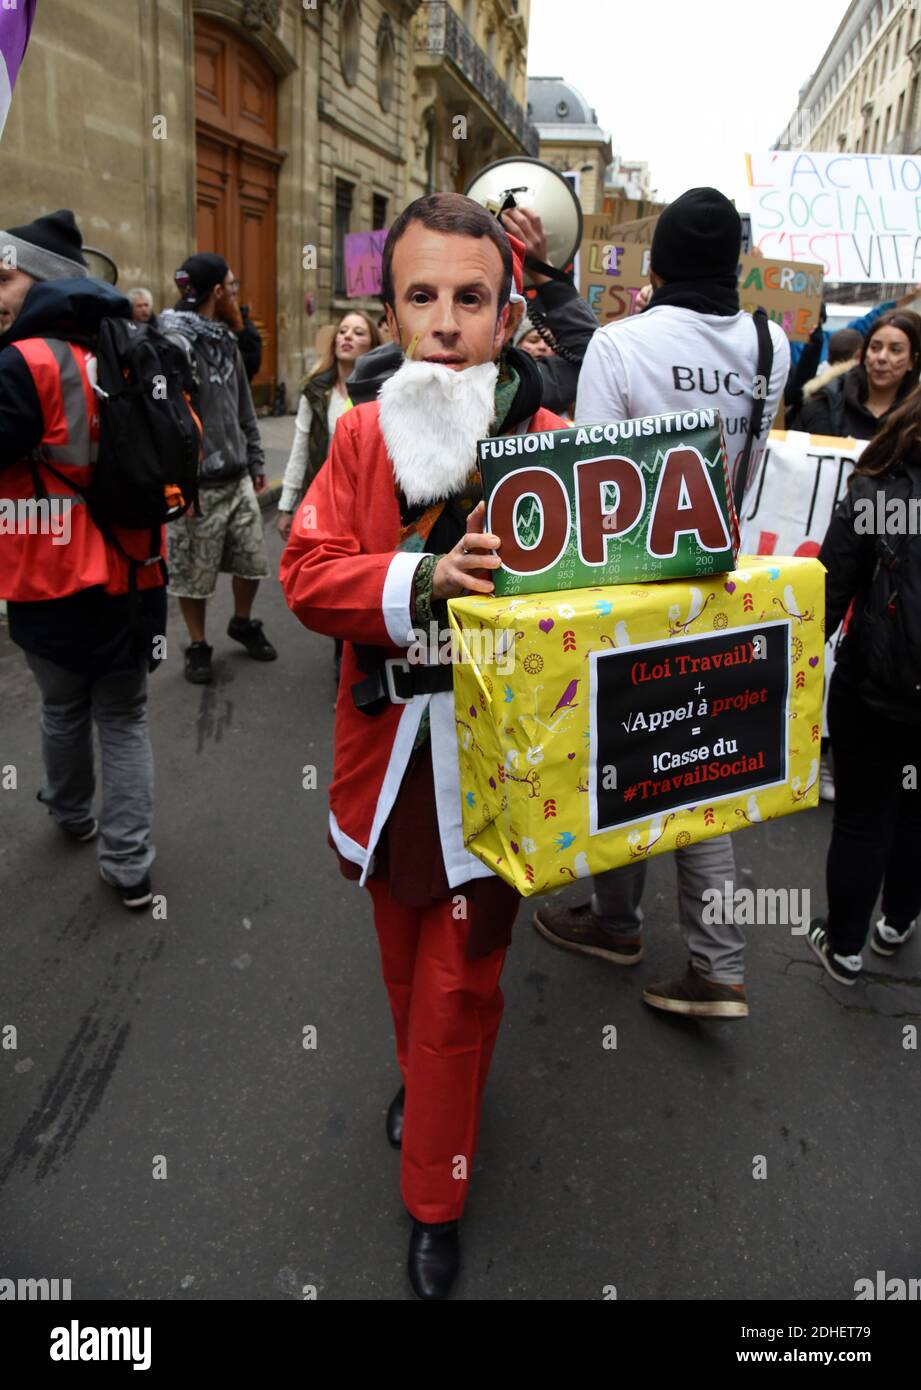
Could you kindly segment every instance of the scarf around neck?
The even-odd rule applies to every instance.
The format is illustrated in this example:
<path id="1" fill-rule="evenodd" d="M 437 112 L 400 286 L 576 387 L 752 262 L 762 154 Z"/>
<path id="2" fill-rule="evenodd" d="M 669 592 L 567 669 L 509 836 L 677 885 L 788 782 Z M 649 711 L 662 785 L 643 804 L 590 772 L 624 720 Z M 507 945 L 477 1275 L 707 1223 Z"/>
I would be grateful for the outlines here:
<path id="1" fill-rule="evenodd" d="M 204 338 L 216 342 L 227 341 L 228 343 L 236 341 L 230 329 L 220 320 L 207 318 L 191 311 L 165 309 L 159 316 L 162 330 L 177 332 L 191 338 Z"/>
<path id="2" fill-rule="evenodd" d="M 652 308 L 660 305 L 684 308 L 698 313 L 726 316 L 740 313 L 740 305 L 737 275 L 717 276 L 708 280 L 680 281 L 667 281 L 655 291 L 647 307 Z"/>
<path id="3" fill-rule="evenodd" d="M 495 390 L 495 413 L 489 432 L 491 437 L 499 434 L 502 429 L 519 389 L 520 383 L 520 377 L 515 368 L 508 363 L 503 363 Z"/>

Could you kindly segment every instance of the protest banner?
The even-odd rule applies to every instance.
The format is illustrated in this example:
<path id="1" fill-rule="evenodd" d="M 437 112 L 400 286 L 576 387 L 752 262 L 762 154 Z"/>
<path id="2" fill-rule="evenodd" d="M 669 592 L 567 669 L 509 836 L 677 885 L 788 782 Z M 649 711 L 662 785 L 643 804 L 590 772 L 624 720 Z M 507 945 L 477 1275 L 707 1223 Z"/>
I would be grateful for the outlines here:
<path id="1" fill-rule="evenodd" d="M 616 240 L 631 244 L 650 245 L 659 214 L 649 216 L 625 222 L 619 222 L 614 218 L 605 214 L 583 214 L 583 240 Z"/>
<path id="2" fill-rule="evenodd" d="M 821 265 L 769 260 L 757 255 L 742 255 L 739 265 L 740 304 L 749 313 L 762 306 L 770 318 L 781 326 L 791 341 L 806 341 L 818 322 L 823 290 L 823 278 Z M 634 312 L 637 296 L 649 279 L 651 259 L 649 247 L 615 238 L 606 240 L 590 239 L 582 241 L 579 258 L 581 293 L 602 324 L 625 318 Z"/>
<path id="3" fill-rule="evenodd" d="M 13 91 L 28 45 L 36 10 L 37 0 L 23 0 L 20 5 L 4 0 L 0 4 L 0 137 L 2 135 L 11 104 Z"/>
<path id="4" fill-rule="evenodd" d="M 765 309 L 770 319 L 779 324 L 791 342 L 805 342 L 818 324 L 823 292 L 823 273 L 821 265 L 773 260 L 757 255 L 743 255 L 740 262 L 739 279 L 741 309 L 752 314 L 759 307 Z"/>
<path id="5" fill-rule="evenodd" d="M 822 683 L 824 573 L 816 560 L 745 557 L 737 570 L 706 579 L 590 588 L 510 599 L 469 595 L 449 602 L 449 617 L 462 657 L 453 668 L 464 840 L 469 850 L 524 896 L 550 891 L 574 880 L 817 805 Z"/>
<path id="6" fill-rule="evenodd" d="M 657 211 L 646 216 L 627 221 L 620 221 L 608 214 L 583 214 L 583 240 L 615 240 L 629 244 L 651 245 L 660 213 Z M 740 216 L 743 254 L 751 252 L 751 220 L 749 214 L 743 212 Z"/>
<path id="7" fill-rule="evenodd" d="M 649 282 L 650 252 L 648 247 L 635 244 L 598 240 L 583 240 L 580 246 L 579 258 L 580 291 L 602 325 L 626 317 L 634 311 L 637 296 L 644 285 Z"/>
<path id="8" fill-rule="evenodd" d="M 747 490 L 740 514 L 741 548 L 744 554 L 817 556 L 836 504 L 844 494 L 850 472 L 866 446 L 867 441 L 814 435 L 802 432 L 777 430 L 770 433 L 767 446 Z"/>
<path id="9" fill-rule="evenodd" d="M 381 285 L 381 264 L 383 249 L 388 233 L 388 228 L 373 231 L 346 234 L 344 238 L 344 256 L 347 297 L 360 297 L 380 294 Z"/>
<path id="10" fill-rule="evenodd" d="M 915 284 L 921 276 L 921 158 L 905 155 L 824 153 L 811 151 L 774 151 L 746 155 L 749 186 L 752 191 L 752 225 L 756 248 L 766 256 L 821 263 L 827 279 L 858 283 L 879 282 Z"/>
<path id="11" fill-rule="evenodd" d="M 733 569 L 737 534 L 720 413 L 712 408 L 488 439 L 478 443 L 478 460 L 486 506 L 485 527 L 501 539 L 502 567 L 492 573 L 497 596 L 713 574 Z"/>
<path id="12" fill-rule="evenodd" d="M 851 470 L 865 448 L 868 441 L 814 435 L 792 431 L 773 431 L 743 503 L 740 518 L 742 552 L 747 555 L 817 557 L 837 501 L 844 495 Z M 835 633 L 829 633 L 825 655 L 826 689 L 834 667 Z"/>

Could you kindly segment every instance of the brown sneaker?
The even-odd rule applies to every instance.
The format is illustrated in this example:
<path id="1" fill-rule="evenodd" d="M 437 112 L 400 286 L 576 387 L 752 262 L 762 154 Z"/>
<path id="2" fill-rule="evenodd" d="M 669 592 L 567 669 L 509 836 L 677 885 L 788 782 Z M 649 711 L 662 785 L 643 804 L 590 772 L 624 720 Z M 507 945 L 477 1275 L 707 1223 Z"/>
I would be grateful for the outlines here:
<path id="1" fill-rule="evenodd" d="M 687 974 L 682 978 L 664 981 L 645 987 L 642 993 L 643 1001 L 658 1009 L 688 1016 L 729 1018 L 747 1017 L 749 1012 L 744 986 L 711 982 L 700 976 L 689 962 Z"/>
<path id="2" fill-rule="evenodd" d="M 574 908 L 549 904 L 542 905 L 535 913 L 533 923 L 540 934 L 559 947 L 602 958 L 618 965 L 634 965 L 639 963 L 643 954 L 642 937 L 626 942 L 616 941 L 602 928 L 589 902 Z"/>

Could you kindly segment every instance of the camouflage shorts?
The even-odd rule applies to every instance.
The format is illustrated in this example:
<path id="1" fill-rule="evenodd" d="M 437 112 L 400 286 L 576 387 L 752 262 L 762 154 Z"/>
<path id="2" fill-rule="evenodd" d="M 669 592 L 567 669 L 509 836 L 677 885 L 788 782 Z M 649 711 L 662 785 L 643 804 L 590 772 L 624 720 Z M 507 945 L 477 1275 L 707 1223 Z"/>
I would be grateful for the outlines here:
<path id="1" fill-rule="evenodd" d="M 222 572 L 248 579 L 264 579 L 270 574 L 264 536 L 262 515 L 251 477 L 247 475 L 225 483 L 202 487 L 200 494 L 201 516 L 197 517 L 190 512 L 167 528 L 168 547 L 169 591 L 177 597 L 210 599 L 216 591 L 218 574 Z"/>

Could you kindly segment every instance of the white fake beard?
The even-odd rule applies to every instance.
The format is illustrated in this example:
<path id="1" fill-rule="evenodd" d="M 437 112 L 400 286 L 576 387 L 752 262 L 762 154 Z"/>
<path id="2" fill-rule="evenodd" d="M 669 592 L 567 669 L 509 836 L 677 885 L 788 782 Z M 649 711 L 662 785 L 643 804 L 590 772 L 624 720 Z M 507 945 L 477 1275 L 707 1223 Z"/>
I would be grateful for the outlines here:
<path id="1" fill-rule="evenodd" d="M 396 480 L 410 506 L 441 501 L 459 492 L 477 463 L 476 443 L 487 435 L 495 412 L 495 387 L 499 369 L 493 361 L 458 371 L 437 363 L 406 361 L 379 391 L 380 425 Z"/>

